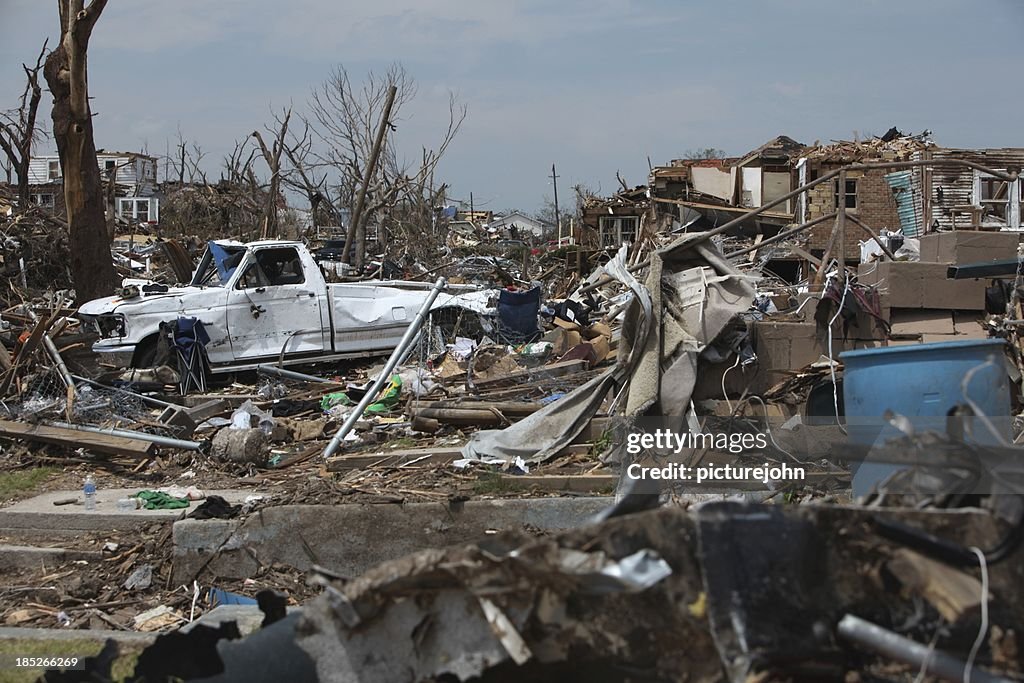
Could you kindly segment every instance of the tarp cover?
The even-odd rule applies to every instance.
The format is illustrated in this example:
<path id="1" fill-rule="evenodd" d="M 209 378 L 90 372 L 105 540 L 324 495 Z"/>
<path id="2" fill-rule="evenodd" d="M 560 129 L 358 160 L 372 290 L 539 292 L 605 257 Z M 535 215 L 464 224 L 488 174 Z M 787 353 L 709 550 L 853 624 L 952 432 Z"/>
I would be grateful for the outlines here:
<path id="1" fill-rule="evenodd" d="M 756 293 L 749 277 L 741 273 L 700 233 L 686 235 L 665 248 L 654 252 L 644 285 L 639 283 L 625 268 L 625 247 L 604 267 L 609 275 L 626 285 L 634 295 L 622 326 L 623 334 L 619 347 L 619 364 L 557 401 L 504 430 L 489 430 L 476 433 L 462 451 L 465 457 L 521 458 L 530 463 L 544 462 L 555 455 L 584 429 L 602 405 L 609 390 L 627 380 L 625 412 L 626 416 L 655 415 L 677 417 L 681 430 L 696 380 L 698 355 L 723 331 L 734 316 L 749 309 Z"/>
<path id="2" fill-rule="evenodd" d="M 238 250 L 229 251 L 212 240 L 207 243 L 217 269 L 219 278 L 222 283 L 226 283 L 233 273 L 238 263 Z M 232 259 L 232 256 L 237 257 Z"/>
<path id="3" fill-rule="evenodd" d="M 521 421 L 503 430 L 485 430 L 476 433 L 462 450 L 464 457 L 475 459 L 487 457 L 514 459 L 520 457 L 531 462 L 542 462 L 554 456 L 583 430 L 600 407 L 606 395 L 631 370 L 635 358 L 627 358 L 620 353 L 620 362 L 602 374 L 592 379 L 569 394 L 550 404 Z M 628 271 L 625 265 L 627 246 L 623 245 L 617 255 L 604 267 L 608 274 L 627 286 L 634 296 L 635 305 L 647 315 L 640 315 L 641 323 L 638 336 L 642 337 L 650 330 L 651 306 L 649 293 Z"/>

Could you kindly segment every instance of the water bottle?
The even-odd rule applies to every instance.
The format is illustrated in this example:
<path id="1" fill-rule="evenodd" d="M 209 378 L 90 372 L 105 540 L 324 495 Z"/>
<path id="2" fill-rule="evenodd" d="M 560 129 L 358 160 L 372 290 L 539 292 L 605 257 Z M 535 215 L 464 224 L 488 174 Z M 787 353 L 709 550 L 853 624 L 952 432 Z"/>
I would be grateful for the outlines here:
<path id="1" fill-rule="evenodd" d="M 83 488 L 85 510 L 91 511 L 96 509 L 96 485 L 91 475 L 87 475 Z"/>

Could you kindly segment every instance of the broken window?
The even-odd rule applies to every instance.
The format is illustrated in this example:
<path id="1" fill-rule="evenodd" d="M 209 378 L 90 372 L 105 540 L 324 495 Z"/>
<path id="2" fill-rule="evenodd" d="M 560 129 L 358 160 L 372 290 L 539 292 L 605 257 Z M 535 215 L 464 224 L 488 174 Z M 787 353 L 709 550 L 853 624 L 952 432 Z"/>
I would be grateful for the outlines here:
<path id="1" fill-rule="evenodd" d="M 241 276 L 236 286 L 237 289 L 250 289 L 264 287 L 268 286 L 268 281 L 266 277 L 258 263 L 251 263 L 245 270 Z"/>
<path id="2" fill-rule="evenodd" d="M 150 198 L 124 198 L 119 200 L 118 205 L 117 215 L 126 220 L 139 223 L 146 223 L 150 221 L 151 215 L 155 214 L 155 206 L 151 205 L 151 201 L 156 201 Z"/>
<path id="3" fill-rule="evenodd" d="M 616 248 L 627 242 L 632 243 L 636 241 L 639 221 L 639 216 L 601 216 L 599 220 L 600 244 L 602 248 Z"/>
<path id="4" fill-rule="evenodd" d="M 297 250 L 291 247 L 263 249 L 256 252 L 255 262 L 248 266 L 239 280 L 237 288 L 242 289 L 271 286 L 300 284 L 304 283 L 304 274 Z"/>
<path id="5" fill-rule="evenodd" d="M 857 179 L 846 179 L 845 186 L 842 198 L 840 196 L 839 180 L 838 179 L 833 182 L 834 205 L 837 209 L 843 206 L 847 209 L 854 210 L 858 209 L 857 200 Z"/>
<path id="6" fill-rule="evenodd" d="M 48 162 L 48 180 L 56 180 L 61 177 L 59 160 L 52 160 Z"/>
<path id="7" fill-rule="evenodd" d="M 1009 192 L 1010 186 L 1008 181 L 992 177 L 981 177 L 979 189 L 979 204 L 982 208 L 984 214 L 1006 220 L 1008 215 Z"/>
<path id="8" fill-rule="evenodd" d="M 53 208 L 55 205 L 55 198 L 54 194 L 48 193 L 43 193 L 41 194 L 33 194 L 31 197 L 31 202 L 36 205 L 48 208 Z"/>

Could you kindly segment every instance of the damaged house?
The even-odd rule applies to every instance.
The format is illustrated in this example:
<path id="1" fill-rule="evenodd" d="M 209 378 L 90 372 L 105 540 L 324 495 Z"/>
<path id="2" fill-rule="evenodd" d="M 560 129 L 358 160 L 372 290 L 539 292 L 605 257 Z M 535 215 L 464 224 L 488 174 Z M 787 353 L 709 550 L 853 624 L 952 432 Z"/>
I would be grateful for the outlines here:
<path id="1" fill-rule="evenodd" d="M 608 199 L 587 198 L 582 213 L 582 239 L 601 249 L 616 248 L 623 243 L 636 240 L 646 229 L 646 233 L 692 231 L 712 229 L 791 192 L 796 186 L 795 162 L 805 146 L 782 134 L 740 157 L 726 158 L 674 159 L 668 165 L 652 168 L 647 185 L 625 190 Z M 779 207 L 768 210 L 738 226 L 737 234 L 751 237 L 757 234 L 773 235 L 794 219 L 793 201 L 788 201 Z"/>
<path id="2" fill-rule="evenodd" d="M 103 180 L 115 183 L 113 208 L 118 219 L 131 225 L 159 223 L 159 200 L 157 188 L 157 158 L 140 153 L 97 150 L 97 159 Z M 51 210 L 57 215 L 64 216 L 63 180 L 59 157 L 54 154 L 36 156 L 30 161 L 29 172 L 33 203 Z"/>

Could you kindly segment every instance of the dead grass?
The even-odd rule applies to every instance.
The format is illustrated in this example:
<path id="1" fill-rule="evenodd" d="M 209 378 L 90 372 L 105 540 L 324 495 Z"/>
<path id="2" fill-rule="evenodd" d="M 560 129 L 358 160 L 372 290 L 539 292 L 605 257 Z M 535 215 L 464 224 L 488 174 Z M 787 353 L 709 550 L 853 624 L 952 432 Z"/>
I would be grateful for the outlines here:
<path id="1" fill-rule="evenodd" d="M 16 497 L 22 497 L 27 494 L 34 493 L 39 486 L 52 476 L 59 472 L 57 468 L 47 467 L 38 467 L 33 469 L 17 470 L 0 473 L 0 499 L 6 499 Z"/>
<path id="2" fill-rule="evenodd" d="M 47 639 L 18 638 L 0 640 L 0 658 L 4 663 L 4 668 L 0 668 L 0 683 L 30 683 L 39 679 L 44 670 L 38 669 L 13 669 L 12 657 L 86 657 L 96 655 L 102 648 L 102 643 L 92 639 L 57 640 Z M 119 644 L 120 655 L 113 665 L 112 672 L 114 681 L 122 681 L 133 673 L 138 655 L 145 646 L 145 642 L 137 645 Z"/>

